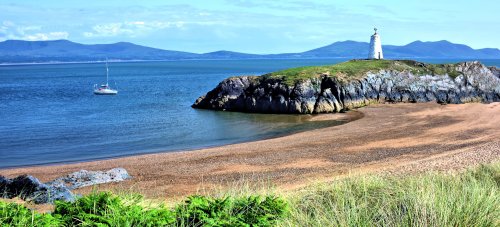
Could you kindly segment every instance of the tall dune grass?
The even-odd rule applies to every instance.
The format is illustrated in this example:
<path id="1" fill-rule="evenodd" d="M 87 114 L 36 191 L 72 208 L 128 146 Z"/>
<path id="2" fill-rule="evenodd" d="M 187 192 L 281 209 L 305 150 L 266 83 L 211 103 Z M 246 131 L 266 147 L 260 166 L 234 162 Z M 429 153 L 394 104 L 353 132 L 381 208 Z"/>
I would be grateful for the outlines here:
<path id="1" fill-rule="evenodd" d="M 500 226 L 500 162 L 460 173 L 446 175 L 442 174 L 430 173 L 419 176 L 399 176 L 387 177 L 369 176 L 357 178 L 350 178 L 326 184 L 316 185 L 289 195 L 287 199 L 290 203 L 291 213 L 280 225 L 285 226 Z"/>

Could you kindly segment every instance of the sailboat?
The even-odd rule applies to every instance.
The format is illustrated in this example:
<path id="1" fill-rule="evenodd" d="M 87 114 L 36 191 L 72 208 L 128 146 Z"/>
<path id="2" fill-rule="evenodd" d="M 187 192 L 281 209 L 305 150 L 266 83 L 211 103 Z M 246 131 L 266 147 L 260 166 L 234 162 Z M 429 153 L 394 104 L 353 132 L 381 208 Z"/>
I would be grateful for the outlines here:
<path id="1" fill-rule="evenodd" d="M 115 89 L 112 89 L 109 85 L 108 83 L 109 73 L 108 63 L 106 61 L 106 84 L 101 84 L 103 85 L 98 86 L 98 84 L 94 84 L 94 94 L 97 95 L 115 95 L 119 92 Z"/>

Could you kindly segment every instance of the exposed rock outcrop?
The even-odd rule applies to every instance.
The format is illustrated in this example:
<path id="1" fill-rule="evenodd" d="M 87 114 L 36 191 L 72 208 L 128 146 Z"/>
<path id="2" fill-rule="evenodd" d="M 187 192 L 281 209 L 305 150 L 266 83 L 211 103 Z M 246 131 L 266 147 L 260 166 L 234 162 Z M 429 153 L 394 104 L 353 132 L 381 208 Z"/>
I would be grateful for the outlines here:
<path id="1" fill-rule="evenodd" d="M 11 179 L 5 177 L 0 175 L 0 198 L 12 198 L 10 191 L 10 185 L 12 181 Z"/>
<path id="2" fill-rule="evenodd" d="M 16 197 L 39 204 L 46 203 L 52 203 L 57 200 L 70 201 L 75 201 L 75 196 L 70 190 L 82 187 L 105 183 L 122 181 L 131 177 L 124 168 L 116 168 L 105 172 L 99 171 L 90 171 L 82 170 L 57 179 L 53 181 L 45 183 L 41 183 L 36 177 L 29 175 L 22 175 L 12 179 L 6 178 L 0 175 L 0 198 L 12 198 Z"/>
<path id="3" fill-rule="evenodd" d="M 77 172 L 72 173 L 60 178 L 55 179 L 55 180 L 49 183 L 53 184 L 62 184 L 71 189 L 75 189 L 88 186 L 99 184 L 114 182 L 119 182 L 131 178 L 127 171 L 123 168 L 115 168 L 108 171 L 93 171 L 81 170 Z"/>
<path id="4" fill-rule="evenodd" d="M 22 175 L 15 178 L 10 179 L 0 176 L 0 194 L 2 198 L 11 198 L 18 197 L 24 200 L 31 201 L 37 204 L 46 203 L 52 203 L 56 200 L 73 201 L 75 198 L 72 192 L 68 188 L 63 185 L 59 184 L 46 184 L 42 183 L 36 178 L 30 175 Z"/>
<path id="5" fill-rule="evenodd" d="M 246 112 L 275 113 L 298 113 L 303 114 L 339 112 L 368 105 L 372 103 L 395 102 L 424 102 L 453 103 L 482 102 L 487 103 L 500 101 L 500 69 L 493 67 L 486 67 L 478 61 L 454 64 L 455 75 L 433 75 L 429 74 L 417 75 L 410 70 L 399 71 L 390 69 L 367 72 L 361 79 L 341 80 L 326 73 L 307 79 L 301 80 L 292 85 L 288 85 L 279 79 L 251 76 L 234 77 L 224 80 L 214 89 L 196 100 L 192 107 L 197 108 Z M 426 64 L 415 62 L 415 64 Z"/>

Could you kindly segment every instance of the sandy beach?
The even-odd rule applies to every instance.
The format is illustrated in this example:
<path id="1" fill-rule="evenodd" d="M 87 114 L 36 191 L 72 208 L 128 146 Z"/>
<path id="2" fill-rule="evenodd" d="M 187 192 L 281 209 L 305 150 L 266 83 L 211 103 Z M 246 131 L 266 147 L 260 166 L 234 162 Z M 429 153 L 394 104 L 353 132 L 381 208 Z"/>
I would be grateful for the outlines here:
<path id="1" fill-rule="evenodd" d="M 152 154 L 72 164 L 30 167 L 0 170 L 1 175 L 12 177 L 22 174 L 30 174 L 47 181 L 78 170 L 106 170 L 116 167 L 122 167 L 128 170 L 134 179 L 123 182 L 98 186 L 102 189 L 120 190 L 124 189 L 142 193 L 153 198 L 172 198 L 215 188 L 242 183 L 267 181 L 282 189 L 292 189 L 306 185 L 311 182 L 326 181 L 352 174 L 383 172 L 398 174 L 416 173 L 429 170 L 445 171 L 461 169 L 483 163 L 488 163 L 500 159 L 500 103 L 484 104 L 476 103 L 456 105 L 427 104 L 383 104 L 366 107 L 347 114 L 318 115 L 314 120 L 323 120 L 343 118 L 355 118 L 362 114 L 360 119 L 338 126 L 308 131 L 277 138 L 191 151 Z M 80 192 L 85 192 L 91 189 L 84 189 Z"/>

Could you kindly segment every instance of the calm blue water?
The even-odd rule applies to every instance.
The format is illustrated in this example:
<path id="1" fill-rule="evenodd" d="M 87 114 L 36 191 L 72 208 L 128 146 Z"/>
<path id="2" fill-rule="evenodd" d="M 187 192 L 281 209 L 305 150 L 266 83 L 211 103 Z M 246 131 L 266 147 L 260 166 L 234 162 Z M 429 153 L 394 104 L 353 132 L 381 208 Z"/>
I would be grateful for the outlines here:
<path id="1" fill-rule="evenodd" d="M 30 65 L 16 66 L 0 66 L 0 168 L 19 166 L 90 160 L 163 151 L 184 150 L 246 141 L 281 135 L 298 131 L 338 124 L 338 122 L 308 122 L 309 116 L 288 115 L 284 116 L 222 112 L 192 109 L 190 106 L 197 98 L 213 88 L 223 79 L 235 75 L 258 74 L 296 66 L 332 64 L 346 59 L 316 59 L 314 60 L 245 60 L 114 63 L 110 64 L 111 85 L 116 84 L 120 94 L 116 96 L 96 96 L 91 93 L 93 84 L 103 82 L 105 70 L 104 65 L 100 64 Z M 490 60 L 485 64 L 500 66 L 500 61 Z M 434 62 L 454 62 L 455 60 L 428 60 Z"/>

